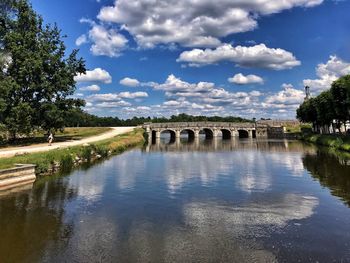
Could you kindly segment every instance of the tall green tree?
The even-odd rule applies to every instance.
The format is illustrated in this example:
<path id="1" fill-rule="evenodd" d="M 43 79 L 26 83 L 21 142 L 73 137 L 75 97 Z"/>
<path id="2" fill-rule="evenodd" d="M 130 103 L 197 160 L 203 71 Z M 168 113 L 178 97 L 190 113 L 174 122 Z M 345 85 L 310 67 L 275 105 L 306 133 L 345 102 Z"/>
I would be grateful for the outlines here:
<path id="1" fill-rule="evenodd" d="M 63 128 L 65 114 L 72 108 L 84 106 L 84 101 L 71 98 L 76 88 L 74 78 L 79 73 L 85 73 L 85 61 L 81 58 L 77 58 L 77 50 L 73 50 L 71 54 L 66 55 L 66 49 L 61 32 L 56 25 L 45 25 L 41 16 L 37 14 L 26 0 L 14 0 L 12 14 L 1 25 L 0 31 L 3 35 L 1 41 L 4 52 L 8 55 L 8 63 L 1 72 L 0 85 L 4 91 L 1 95 L 0 114 L 1 120 L 14 137 L 19 133 L 28 133 L 36 127 L 41 127 L 47 130 Z"/>
<path id="2" fill-rule="evenodd" d="M 316 102 L 314 98 L 310 98 L 310 99 L 302 103 L 297 110 L 297 117 L 300 121 L 305 122 L 307 122 L 315 124 L 317 123 L 317 115 Z"/>
<path id="3" fill-rule="evenodd" d="M 332 86 L 330 91 L 333 99 L 335 115 L 335 119 L 340 120 L 338 121 L 344 124 L 345 124 L 347 120 L 350 120 L 350 75 L 347 75 L 340 78 L 332 83 Z"/>
<path id="4" fill-rule="evenodd" d="M 328 90 L 323 92 L 315 98 L 316 104 L 317 119 L 319 124 L 324 125 L 330 125 L 335 117 L 334 105 L 332 96 L 330 91 Z"/>

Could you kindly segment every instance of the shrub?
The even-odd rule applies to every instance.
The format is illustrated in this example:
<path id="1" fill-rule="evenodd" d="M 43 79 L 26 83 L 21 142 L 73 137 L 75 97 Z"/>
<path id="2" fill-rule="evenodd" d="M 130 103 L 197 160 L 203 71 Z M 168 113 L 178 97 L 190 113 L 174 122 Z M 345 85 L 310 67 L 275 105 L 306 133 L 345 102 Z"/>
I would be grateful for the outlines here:
<path id="1" fill-rule="evenodd" d="M 82 158 L 87 161 L 89 162 L 91 161 L 92 153 L 93 148 L 90 146 L 85 146 L 87 147 L 83 147 L 81 154 L 81 158 Z"/>
<path id="2" fill-rule="evenodd" d="M 100 157 L 107 157 L 108 155 L 108 151 L 109 151 L 107 147 L 106 146 L 102 146 L 103 145 L 99 146 L 96 146 L 95 149 L 96 153 L 100 155 L 102 156 Z"/>
<path id="3" fill-rule="evenodd" d="M 70 154 L 66 154 L 62 156 L 60 160 L 60 167 L 61 171 L 68 171 L 72 169 L 73 165 L 74 165 L 72 156 Z"/>
<path id="4" fill-rule="evenodd" d="M 49 169 L 50 165 L 46 160 L 39 160 L 39 161 L 35 163 L 36 166 L 35 171 L 36 169 L 36 174 L 40 174 L 47 173 Z"/>

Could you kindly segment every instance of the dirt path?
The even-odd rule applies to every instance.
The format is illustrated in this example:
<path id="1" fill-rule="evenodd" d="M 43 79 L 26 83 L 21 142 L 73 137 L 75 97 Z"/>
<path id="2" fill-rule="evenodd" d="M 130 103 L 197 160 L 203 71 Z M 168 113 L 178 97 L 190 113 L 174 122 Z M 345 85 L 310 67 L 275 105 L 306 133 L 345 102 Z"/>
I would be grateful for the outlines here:
<path id="1" fill-rule="evenodd" d="M 43 152 L 52 150 L 62 148 L 70 147 L 80 145 L 87 143 L 91 143 L 111 138 L 121 134 L 126 133 L 131 131 L 136 127 L 112 127 L 112 130 L 102 134 L 86 138 L 79 140 L 69 141 L 57 143 L 53 143 L 50 147 L 47 143 L 21 147 L 15 147 L 3 149 L 0 150 L 0 158 L 8 157 L 12 157 L 17 154 L 30 153 L 39 152 Z"/>

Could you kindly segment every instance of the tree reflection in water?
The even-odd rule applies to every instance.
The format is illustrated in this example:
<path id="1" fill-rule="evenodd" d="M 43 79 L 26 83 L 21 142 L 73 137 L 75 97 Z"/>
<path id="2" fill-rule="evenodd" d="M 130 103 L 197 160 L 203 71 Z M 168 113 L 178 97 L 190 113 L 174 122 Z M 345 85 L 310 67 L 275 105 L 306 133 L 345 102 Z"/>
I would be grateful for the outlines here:
<path id="1" fill-rule="evenodd" d="M 65 206 L 66 202 L 76 197 L 77 189 L 69 188 L 69 182 L 62 177 L 58 177 L 56 181 L 51 178 L 40 180 L 33 189 L 27 192 L 6 197 L 2 197 L 0 204 L 0 262 L 37 262 L 46 257 L 45 253 L 49 250 L 50 246 L 60 245 L 67 246 L 61 241 L 68 240 L 72 236 L 73 226 L 71 222 L 64 222 Z"/>
<path id="2" fill-rule="evenodd" d="M 311 173 L 312 177 L 319 180 L 321 185 L 330 189 L 332 194 L 333 195 L 339 197 L 350 207 L 350 167 L 344 159 L 340 159 L 335 155 L 329 153 L 324 150 L 318 150 L 316 154 L 306 154 L 303 158 L 303 163 L 305 168 Z"/>

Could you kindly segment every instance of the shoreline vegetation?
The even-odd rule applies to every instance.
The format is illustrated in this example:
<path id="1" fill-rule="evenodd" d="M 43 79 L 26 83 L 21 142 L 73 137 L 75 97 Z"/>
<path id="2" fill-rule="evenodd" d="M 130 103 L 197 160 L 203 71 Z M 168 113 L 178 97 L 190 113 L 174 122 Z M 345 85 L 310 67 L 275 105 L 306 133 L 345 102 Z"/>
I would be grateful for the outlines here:
<path id="1" fill-rule="evenodd" d="M 350 136 L 343 135 L 337 134 L 304 134 L 301 136 L 301 140 L 306 142 L 311 143 L 318 145 L 323 146 L 341 151 L 350 152 Z"/>
<path id="2" fill-rule="evenodd" d="M 138 128 L 128 133 L 122 134 L 109 139 L 103 140 L 95 143 L 77 146 L 61 149 L 54 150 L 47 152 L 42 152 L 29 154 L 7 158 L 0 158 L 0 169 L 5 169 L 13 167 L 17 164 L 32 164 L 36 165 L 36 175 L 50 175 L 59 172 L 63 172 L 71 170 L 73 167 L 77 167 L 83 164 L 91 163 L 113 155 L 119 154 L 128 149 L 145 143 L 144 130 L 142 128 Z"/>

